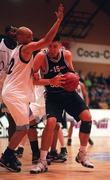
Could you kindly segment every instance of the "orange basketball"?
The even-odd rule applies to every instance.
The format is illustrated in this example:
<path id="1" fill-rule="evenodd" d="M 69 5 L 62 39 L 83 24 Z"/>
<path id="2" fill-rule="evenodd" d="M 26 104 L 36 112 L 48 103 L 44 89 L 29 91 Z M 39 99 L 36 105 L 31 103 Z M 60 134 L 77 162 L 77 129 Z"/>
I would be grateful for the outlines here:
<path id="1" fill-rule="evenodd" d="M 80 79 L 79 75 L 71 72 L 66 72 L 68 73 L 64 74 L 65 80 L 65 84 L 63 84 L 63 88 L 67 91 L 70 92 L 74 91 L 77 87 L 79 83 L 79 79 Z"/>

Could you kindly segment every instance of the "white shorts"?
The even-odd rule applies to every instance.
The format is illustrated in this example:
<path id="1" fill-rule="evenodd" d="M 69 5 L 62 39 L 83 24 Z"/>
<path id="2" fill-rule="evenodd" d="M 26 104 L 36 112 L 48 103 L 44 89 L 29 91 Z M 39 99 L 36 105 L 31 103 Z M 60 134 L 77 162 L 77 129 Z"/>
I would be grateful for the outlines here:
<path id="1" fill-rule="evenodd" d="M 29 103 L 25 101 L 25 95 L 23 99 L 23 97 L 22 93 L 20 97 L 20 95 L 18 96 L 14 96 L 14 94 L 10 93 L 9 94 L 8 93 L 6 97 L 6 93 L 4 97 L 3 95 L 3 101 L 7 107 L 13 118 L 16 124 L 16 126 L 20 126 L 29 125 L 30 118 L 29 117 Z"/>
<path id="2" fill-rule="evenodd" d="M 37 117 L 42 117 L 45 113 L 45 107 L 44 106 L 40 106 L 39 104 L 35 102 L 36 103 L 30 103 L 30 107 L 33 114 L 35 118 L 36 117 L 39 116 Z"/>
<path id="3" fill-rule="evenodd" d="M 38 91 L 36 90 L 35 93 L 37 98 L 34 100 L 36 101 L 30 104 L 32 98 L 30 97 L 34 95 L 26 94 L 22 93 L 22 90 L 21 92 L 19 91 L 10 91 L 12 92 L 4 91 L 2 92 L 2 96 L 4 104 L 6 105 L 14 120 L 16 124 L 16 126 L 20 126 L 29 125 L 29 122 L 33 119 L 29 117 L 30 110 L 29 109 L 30 107 L 34 115 L 35 116 L 39 114 L 39 115 L 43 113 L 44 116 L 44 102 L 43 89 L 44 89 L 43 87 L 41 92 L 41 88 L 38 88 Z M 42 101 L 39 106 L 39 102 L 41 101 L 42 100 Z M 39 91 L 40 94 L 38 94 L 38 92 Z M 39 95 L 41 94 L 41 96 Z M 42 99 L 41 98 L 42 95 Z M 43 107 L 42 105 L 43 103 Z"/>
<path id="4" fill-rule="evenodd" d="M 73 117 L 67 113 L 66 112 L 66 117 L 67 121 L 72 122 L 76 122 L 75 118 Z"/>
<path id="5" fill-rule="evenodd" d="M 42 117 L 45 113 L 45 107 L 44 92 L 44 87 L 42 86 L 35 86 L 35 102 L 30 103 L 30 107 L 32 111 L 34 116 L 36 117 L 37 116 Z"/>

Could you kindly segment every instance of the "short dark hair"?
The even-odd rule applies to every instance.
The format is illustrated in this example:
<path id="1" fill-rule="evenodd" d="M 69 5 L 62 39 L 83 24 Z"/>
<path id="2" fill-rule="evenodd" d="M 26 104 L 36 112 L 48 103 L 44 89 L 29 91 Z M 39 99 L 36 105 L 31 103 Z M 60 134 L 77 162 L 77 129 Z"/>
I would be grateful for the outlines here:
<path id="1" fill-rule="evenodd" d="M 5 32 L 6 34 L 12 29 L 12 25 L 7 25 L 5 28 Z"/>
<path id="2" fill-rule="evenodd" d="M 60 41 L 60 34 L 56 34 L 56 35 L 53 40 L 53 42 L 56 41 Z"/>
<path id="3" fill-rule="evenodd" d="M 17 29 L 15 26 L 11 25 L 7 25 L 4 30 L 6 35 L 8 33 L 12 30 Z"/>

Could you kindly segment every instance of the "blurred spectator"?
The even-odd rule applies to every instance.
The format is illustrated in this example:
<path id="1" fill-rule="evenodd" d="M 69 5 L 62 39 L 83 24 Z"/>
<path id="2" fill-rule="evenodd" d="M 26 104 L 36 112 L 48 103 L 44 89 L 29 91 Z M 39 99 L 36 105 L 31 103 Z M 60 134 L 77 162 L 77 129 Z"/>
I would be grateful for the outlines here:
<path id="1" fill-rule="evenodd" d="M 94 108 L 99 109 L 99 108 L 110 109 L 110 74 L 108 77 L 104 77 L 103 73 L 99 74 L 97 77 L 96 72 L 91 72 L 87 73 L 84 77 L 83 74 L 84 73 L 80 70 L 79 69 L 79 74 L 81 78 L 84 82 L 88 90 L 90 101 L 90 108 Z"/>

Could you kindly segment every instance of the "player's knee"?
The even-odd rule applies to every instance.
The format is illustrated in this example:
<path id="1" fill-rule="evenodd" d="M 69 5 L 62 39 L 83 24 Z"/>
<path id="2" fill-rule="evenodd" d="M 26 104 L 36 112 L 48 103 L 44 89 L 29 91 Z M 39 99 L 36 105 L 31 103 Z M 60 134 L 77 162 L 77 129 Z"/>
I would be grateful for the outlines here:
<path id="1" fill-rule="evenodd" d="M 60 128 L 60 124 L 58 123 L 56 123 L 55 129 L 57 132 Z"/>
<path id="2" fill-rule="evenodd" d="M 51 130 L 55 129 L 56 125 L 56 121 L 57 121 L 55 117 L 52 117 L 48 118 L 46 126 L 47 129 L 48 127 L 48 130 Z"/>
<path id="3" fill-rule="evenodd" d="M 80 127 L 80 132 L 88 134 L 91 132 L 92 121 L 82 121 Z"/>
<path id="4" fill-rule="evenodd" d="M 85 110 L 81 112 L 79 116 L 79 119 L 83 120 L 87 119 L 85 120 L 90 121 L 92 118 L 89 110 Z"/>

